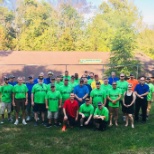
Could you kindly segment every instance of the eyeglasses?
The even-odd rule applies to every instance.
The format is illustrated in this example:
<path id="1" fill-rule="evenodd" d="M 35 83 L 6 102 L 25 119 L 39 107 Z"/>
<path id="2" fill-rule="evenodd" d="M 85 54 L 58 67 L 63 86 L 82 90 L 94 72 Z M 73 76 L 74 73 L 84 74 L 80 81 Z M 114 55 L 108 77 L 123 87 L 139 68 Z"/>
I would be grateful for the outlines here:
<path id="1" fill-rule="evenodd" d="M 56 87 L 52 87 L 50 88 L 54 88 Z"/>
<path id="2" fill-rule="evenodd" d="M 123 77 L 125 76 L 121 76 L 119 77 Z"/>
<path id="3" fill-rule="evenodd" d="M 111 84 L 114 85 L 118 85 L 116 84 Z"/>

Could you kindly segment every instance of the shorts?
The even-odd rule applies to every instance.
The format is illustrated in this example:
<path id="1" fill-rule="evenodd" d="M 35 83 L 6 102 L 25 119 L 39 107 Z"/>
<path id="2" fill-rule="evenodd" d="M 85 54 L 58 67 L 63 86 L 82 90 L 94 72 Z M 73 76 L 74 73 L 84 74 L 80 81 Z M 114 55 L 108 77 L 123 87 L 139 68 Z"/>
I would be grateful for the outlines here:
<path id="1" fill-rule="evenodd" d="M 48 111 L 48 117 L 47 115 L 48 119 L 53 119 L 51 118 L 58 119 L 58 111 L 56 112 Z"/>
<path id="2" fill-rule="evenodd" d="M 71 126 L 75 126 L 76 124 L 75 118 L 68 115 L 67 115 L 70 127 Z"/>
<path id="3" fill-rule="evenodd" d="M 6 103 L 2 102 L 1 105 L 1 114 L 4 114 L 5 110 L 6 108 L 7 110 L 7 112 L 10 113 L 11 111 L 11 103 Z"/>
<path id="4" fill-rule="evenodd" d="M 25 111 L 26 107 L 25 102 L 26 102 L 26 98 L 22 98 L 24 99 L 15 99 L 14 101 L 16 106 L 15 107 L 16 112 L 19 113 L 21 108 L 22 111 Z"/>
<path id="5" fill-rule="evenodd" d="M 113 114 L 111 115 L 118 116 L 118 112 L 119 108 L 118 107 L 114 108 L 113 107 L 109 107 L 109 111 L 110 115 Z"/>
<path id="6" fill-rule="evenodd" d="M 45 112 L 46 111 L 46 107 L 45 104 L 34 103 L 33 111 L 36 112 Z"/>

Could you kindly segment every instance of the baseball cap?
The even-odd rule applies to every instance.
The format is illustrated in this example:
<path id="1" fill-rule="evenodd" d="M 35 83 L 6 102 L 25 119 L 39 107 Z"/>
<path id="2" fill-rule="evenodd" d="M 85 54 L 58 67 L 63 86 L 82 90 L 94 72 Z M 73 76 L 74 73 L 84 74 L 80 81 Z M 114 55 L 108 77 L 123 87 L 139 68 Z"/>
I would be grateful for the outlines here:
<path id="1" fill-rule="evenodd" d="M 84 99 L 86 100 L 84 101 L 89 101 L 91 99 L 88 97 Z"/>
<path id="2" fill-rule="evenodd" d="M 53 76 L 49 79 L 54 80 L 55 80 L 55 76 Z"/>
<path id="3" fill-rule="evenodd" d="M 135 76 L 132 74 L 130 74 L 130 76 Z"/>
<path id="4" fill-rule="evenodd" d="M 65 78 L 64 81 L 69 81 L 69 79 L 67 78 Z"/>
<path id="5" fill-rule="evenodd" d="M 49 75 L 53 75 L 53 72 L 49 71 L 48 74 Z"/>
<path id="6" fill-rule="evenodd" d="M 54 85 L 52 82 L 51 87 L 55 87 L 55 83 Z"/>
<path id="7" fill-rule="evenodd" d="M 28 76 L 28 79 L 33 79 L 33 77 L 32 76 Z"/>
<path id="8" fill-rule="evenodd" d="M 98 102 L 98 106 L 104 105 L 100 102 Z"/>
<path id="9" fill-rule="evenodd" d="M 16 77 L 14 75 L 10 75 L 9 78 L 11 79 Z"/>
<path id="10" fill-rule="evenodd" d="M 82 79 L 81 77 L 80 82 L 84 82 L 83 77 Z"/>
<path id="11" fill-rule="evenodd" d="M 101 84 L 98 80 L 98 82 L 96 82 L 96 85 L 100 85 Z"/>
<path id="12" fill-rule="evenodd" d="M 150 77 L 147 77 L 146 80 L 150 80 Z"/>
<path id="13" fill-rule="evenodd" d="M 9 80 L 9 77 L 6 77 L 5 75 L 4 80 Z"/>

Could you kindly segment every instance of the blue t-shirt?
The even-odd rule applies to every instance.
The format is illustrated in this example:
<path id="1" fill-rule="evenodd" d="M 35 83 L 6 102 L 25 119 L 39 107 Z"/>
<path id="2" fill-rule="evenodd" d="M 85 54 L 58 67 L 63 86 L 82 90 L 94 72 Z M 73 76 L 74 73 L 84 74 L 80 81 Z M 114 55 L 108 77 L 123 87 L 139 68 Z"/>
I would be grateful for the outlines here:
<path id="1" fill-rule="evenodd" d="M 46 84 L 47 84 L 51 83 L 51 79 L 49 77 L 44 80 L 46 80 Z"/>
<path id="2" fill-rule="evenodd" d="M 91 86 L 89 84 L 85 84 L 88 88 L 89 93 L 88 97 L 90 94 L 90 93 L 92 90 Z"/>
<path id="3" fill-rule="evenodd" d="M 140 85 L 142 84 L 137 84 L 134 91 L 136 91 L 139 95 L 143 94 L 147 92 L 149 92 L 149 86 L 146 84 Z M 144 97 L 144 99 L 147 99 L 147 95 L 142 97 Z"/>
<path id="4" fill-rule="evenodd" d="M 31 95 L 32 87 L 36 84 L 32 83 L 26 83 L 26 85 L 28 89 L 28 99 L 31 99 Z"/>
<path id="5" fill-rule="evenodd" d="M 117 77 L 113 77 L 115 78 L 110 77 L 108 78 L 109 82 L 108 82 L 111 86 L 113 82 L 116 82 L 120 79 Z"/>
<path id="6" fill-rule="evenodd" d="M 82 86 L 78 85 L 74 87 L 74 94 L 76 94 L 79 98 L 83 98 L 86 94 L 89 94 L 89 91 L 87 86 L 85 85 Z M 79 104 L 80 105 L 84 103 L 84 99 L 82 102 L 78 102 Z"/>
<path id="7" fill-rule="evenodd" d="M 7 82 L 13 86 L 17 84 L 17 82 L 15 81 L 13 82 Z"/>
<path id="8" fill-rule="evenodd" d="M 38 82 L 38 78 L 34 79 L 34 84 L 37 84 Z M 43 79 L 43 83 L 47 84 L 47 82 L 45 78 Z"/>

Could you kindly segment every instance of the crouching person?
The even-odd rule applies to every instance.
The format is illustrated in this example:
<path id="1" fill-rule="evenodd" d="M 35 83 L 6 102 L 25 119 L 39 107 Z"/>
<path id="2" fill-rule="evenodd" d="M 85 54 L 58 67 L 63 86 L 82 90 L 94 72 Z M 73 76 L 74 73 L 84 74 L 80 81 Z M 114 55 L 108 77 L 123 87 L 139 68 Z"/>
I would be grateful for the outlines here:
<path id="1" fill-rule="evenodd" d="M 103 131 L 106 130 L 107 126 L 107 123 L 109 119 L 109 112 L 107 108 L 100 102 L 99 101 L 98 106 L 95 111 L 94 114 L 94 121 L 96 128 L 99 128 L 97 129 Z"/>
<path id="2" fill-rule="evenodd" d="M 73 93 L 70 94 L 70 99 L 69 99 L 64 102 L 63 109 L 64 116 L 63 123 L 62 131 L 66 131 L 66 125 L 69 124 L 71 128 L 73 128 L 78 120 L 78 111 L 79 107 L 78 102 L 73 98 L 75 98 L 75 94 Z"/>
<path id="3" fill-rule="evenodd" d="M 92 119 L 94 111 L 94 108 L 90 101 L 91 100 L 87 97 L 85 100 L 85 103 L 80 106 L 79 113 L 80 125 L 81 129 L 83 126 L 92 126 Z"/>

